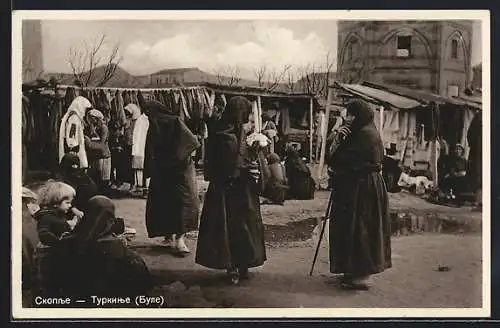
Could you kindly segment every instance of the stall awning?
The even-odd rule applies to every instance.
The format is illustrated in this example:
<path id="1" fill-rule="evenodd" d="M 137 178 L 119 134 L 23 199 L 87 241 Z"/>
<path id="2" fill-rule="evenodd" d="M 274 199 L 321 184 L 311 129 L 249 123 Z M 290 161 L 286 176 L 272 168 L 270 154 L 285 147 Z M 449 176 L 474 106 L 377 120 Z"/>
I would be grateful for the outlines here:
<path id="1" fill-rule="evenodd" d="M 335 87 L 339 88 L 344 91 L 349 93 L 360 97 L 369 102 L 384 105 L 388 105 L 395 108 L 402 109 L 416 109 L 426 105 L 423 102 L 388 91 L 375 88 L 359 84 L 345 84 L 335 83 Z"/>
<path id="2" fill-rule="evenodd" d="M 481 109 L 481 103 L 473 100 L 462 97 L 448 97 L 439 95 L 431 92 L 420 90 L 411 89 L 403 87 L 391 85 L 368 82 L 365 81 L 361 83 L 362 86 L 385 91 L 426 103 L 427 104 L 433 102 L 439 104 L 447 104 L 464 107 L 469 107 L 477 109 Z"/>

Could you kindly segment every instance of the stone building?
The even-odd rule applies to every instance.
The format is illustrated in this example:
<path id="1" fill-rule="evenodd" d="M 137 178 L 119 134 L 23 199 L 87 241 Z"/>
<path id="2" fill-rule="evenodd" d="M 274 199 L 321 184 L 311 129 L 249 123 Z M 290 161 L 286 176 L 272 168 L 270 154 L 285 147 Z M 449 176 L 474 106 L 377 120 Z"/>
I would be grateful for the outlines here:
<path id="1" fill-rule="evenodd" d="M 30 82 L 42 77 L 43 71 L 42 30 L 41 20 L 23 20 L 22 25 L 22 63 L 23 83 Z"/>
<path id="2" fill-rule="evenodd" d="M 137 77 L 142 84 L 146 86 L 161 87 L 165 87 L 178 85 L 183 84 L 190 84 L 206 82 L 211 82 L 211 76 L 197 68 L 177 68 L 173 69 L 166 69 L 153 73 L 153 74 Z"/>
<path id="3" fill-rule="evenodd" d="M 391 84 L 429 91 L 443 95 L 457 95 L 463 92 L 470 85 L 472 78 L 471 57 L 472 21 L 413 21 L 342 21 L 338 23 L 338 73 L 341 81 L 351 83 L 362 80 L 378 83 Z"/>

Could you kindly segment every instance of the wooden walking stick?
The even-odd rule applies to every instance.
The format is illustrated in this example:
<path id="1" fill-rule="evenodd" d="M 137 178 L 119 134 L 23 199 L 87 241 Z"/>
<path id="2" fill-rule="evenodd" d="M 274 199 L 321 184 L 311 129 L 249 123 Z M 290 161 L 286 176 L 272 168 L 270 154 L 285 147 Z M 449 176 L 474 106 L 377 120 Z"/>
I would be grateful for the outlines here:
<path id="1" fill-rule="evenodd" d="M 333 190 L 330 195 L 326 211 L 326 213 L 322 220 L 322 226 L 320 235 L 315 252 L 314 258 L 312 264 L 310 271 L 309 276 L 312 276 L 314 268 L 317 258 L 319 250 L 321 244 L 325 229 L 327 220 L 328 220 L 333 201 Z"/>

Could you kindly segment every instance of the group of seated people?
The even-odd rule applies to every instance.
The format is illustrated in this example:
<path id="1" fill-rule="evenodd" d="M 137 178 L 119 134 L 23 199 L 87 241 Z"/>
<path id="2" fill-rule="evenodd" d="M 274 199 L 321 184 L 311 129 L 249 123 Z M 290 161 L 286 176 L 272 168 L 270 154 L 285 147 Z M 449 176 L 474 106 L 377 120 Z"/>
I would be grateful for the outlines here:
<path id="1" fill-rule="evenodd" d="M 152 279 L 145 263 L 141 257 L 127 247 L 124 222 L 115 216 L 115 205 L 111 199 L 98 194 L 96 185 L 79 166 L 79 159 L 77 155 L 69 153 L 63 157 L 59 179 L 50 180 L 30 189 L 23 187 L 22 200 L 23 227 L 22 232 L 22 279 L 23 289 L 29 289 L 33 294 L 51 297 L 66 295 L 83 297 L 94 296 L 130 295 L 147 292 L 152 286 Z"/>
<path id="2" fill-rule="evenodd" d="M 316 188 L 316 185 L 309 168 L 301 157 L 298 151 L 293 147 L 289 145 L 285 151 L 285 160 L 282 162 L 278 154 L 271 152 L 267 157 L 268 169 L 268 182 L 263 194 L 265 204 L 278 204 L 283 205 L 286 199 L 293 199 L 304 200 L 313 199 Z"/>

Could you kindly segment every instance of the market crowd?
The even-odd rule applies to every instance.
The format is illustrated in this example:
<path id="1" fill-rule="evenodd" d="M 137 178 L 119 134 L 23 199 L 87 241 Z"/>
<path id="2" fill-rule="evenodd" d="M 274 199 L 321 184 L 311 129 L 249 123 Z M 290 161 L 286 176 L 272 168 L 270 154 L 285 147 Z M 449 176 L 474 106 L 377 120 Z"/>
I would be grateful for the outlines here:
<path id="1" fill-rule="evenodd" d="M 288 199 L 313 199 L 316 187 L 309 168 L 294 147 L 286 146 L 283 160 L 274 150 L 274 142 L 279 137 L 271 120 L 265 117 L 261 120 L 253 102 L 241 96 L 215 98 L 211 115 L 204 118 L 207 130 L 206 142 L 199 139 L 186 122 L 163 103 L 156 100 L 148 100 L 139 105 L 127 103 L 121 131 L 111 136 L 109 123 L 102 112 L 83 96 L 78 96 L 73 101 L 61 121 L 59 143 L 59 177 L 37 185 L 23 188 L 23 287 L 45 295 L 130 295 L 148 292 L 154 285 L 154 280 L 144 260 L 128 246 L 126 236 L 135 232 L 124 225 L 127 218 L 118 218 L 110 194 L 112 173 L 129 188 L 147 197 L 145 223 L 149 238 L 161 238 L 164 246 L 184 257 L 191 252 L 184 241 L 187 232 L 199 230 L 195 258 L 196 263 L 212 269 L 225 270 L 228 282 L 235 285 L 250 277 L 249 269 L 263 265 L 267 259 L 261 210 L 261 196 L 267 203 L 282 204 Z M 330 222 L 330 272 L 342 275 L 341 286 L 347 289 L 368 290 L 370 276 L 384 271 L 392 266 L 388 196 L 382 172 L 384 149 L 380 136 L 374 124 L 372 110 L 362 100 L 352 100 L 347 104 L 341 127 L 332 135 L 326 162 L 332 171 L 332 202 L 329 208 Z M 204 151 L 203 174 L 209 185 L 201 210 L 195 176 L 195 162 L 201 147 Z M 471 139 L 471 157 L 481 157 Z"/>

